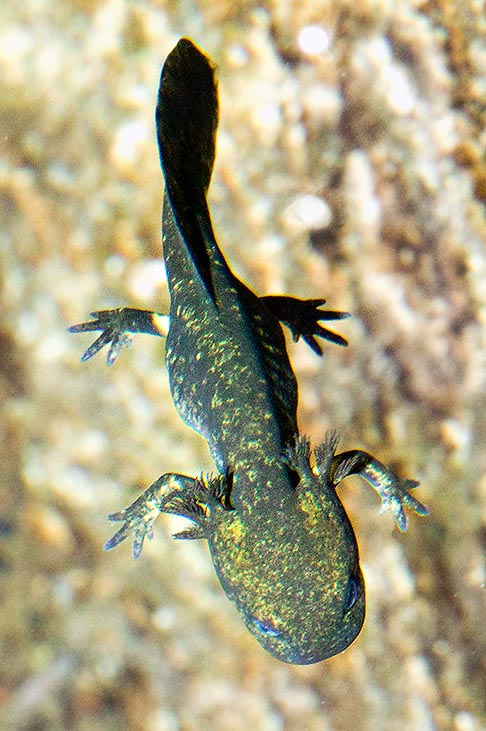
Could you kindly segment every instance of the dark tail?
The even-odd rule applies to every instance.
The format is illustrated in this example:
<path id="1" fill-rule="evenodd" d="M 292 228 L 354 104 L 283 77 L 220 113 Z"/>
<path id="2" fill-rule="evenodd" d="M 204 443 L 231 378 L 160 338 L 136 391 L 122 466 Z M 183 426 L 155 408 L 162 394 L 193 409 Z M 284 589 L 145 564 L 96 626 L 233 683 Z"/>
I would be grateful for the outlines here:
<path id="1" fill-rule="evenodd" d="M 212 300 L 216 304 L 215 294 L 212 280 L 208 245 L 216 245 L 206 198 L 215 158 L 215 138 L 218 122 L 218 97 L 214 69 L 210 61 L 190 40 L 183 37 L 168 56 L 162 69 L 156 111 L 156 125 L 161 167 L 164 175 L 167 193 L 175 220 L 196 267 Z"/>

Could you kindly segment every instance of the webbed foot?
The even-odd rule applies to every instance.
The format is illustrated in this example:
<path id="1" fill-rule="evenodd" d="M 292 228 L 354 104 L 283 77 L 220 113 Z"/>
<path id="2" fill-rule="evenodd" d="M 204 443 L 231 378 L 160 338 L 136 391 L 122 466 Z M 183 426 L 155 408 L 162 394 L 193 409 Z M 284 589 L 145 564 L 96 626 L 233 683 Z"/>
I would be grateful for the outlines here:
<path id="1" fill-rule="evenodd" d="M 323 321 L 342 320 L 350 317 L 349 313 L 330 310 L 324 310 L 318 309 L 325 304 L 326 300 L 322 299 L 312 299 L 304 300 L 288 296 L 266 296 L 261 298 L 268 309 L 283 323 L 290 329 L 295 343 L 301 336 L 317 355 L 323 355 L 322 347 L 315 337 L 320 337 L 338 345 L 347 346 L 347 340 L 340 335 L 324 327 L 319 323 Z"/>
<path id="2" fill-rule="evenodd" d="M 403 507 L 408 508 L 420 516 L 427 516 L 430 510 L 409 493 L 419 485 L 418 481 L 399 478 L 396 474 L 366 452 L 355 450 L 337 455 L 333 459 L 331 474 L 331 479 L 335 485 L 350 474 L 357 474 L 364 478 L 376 491 L 381 499 L 381 513 L 390 512 L 401 532 L 408 530 L 408 521 Z"/>
<path id="3" fill-rule="evenodd" d="M 158 478 L 144 493 L 124 510 L 107 515 L 110 521 L 123 523 L 117 532 L 104 544 L 104 550 L 112 550 L 132 534 L 133 538 L 132 555 L 136 560 L 141 554 L 145 538 L 153 539 L 153 523 L 161 513 L 172 514 L 187 518 L 193 523 L 190 527 L 175 534 L 174 539 L 198 539 L 206 537 L 206 527 L 213 509 L 233 510 L 230 499 L 232 483 L 232 474 L 195 478 L 173 473 L 167 473 Z"/>
<path id="4" fill-rule="evenodd" d="M 84 353 L 81 358 L 82 363 L 87 361 L 105 346 L 109 345 L 106 361 L 109 366 L 113 365 L 122 348 L 130 345 L 133 333 L 146 333 L 160 336 L 166 333 L 160 324 L 163 316 L 150 311 L 131 308 L 116 308 L 118 309 L 94 311 L 89 314 L 94 320 L 68 327 L 68 331 L 72 333 L 90 332 L 100 330 L 101 334 L 95 341 Z"/>
<path id="5" fill-rule="evenodd" d="M 169 504 L 174 498 L 178 499 L 182 507 L 181 495 L 190 494 L 198 481 L 193 478 L 171 473 L 163 475 L 157 480 L 138 498 L 128 507 L 120 511 L 108 515 L 108 519 L 113 522 L 124 522 L 119 530 L 105 543 L 103 548 L 107 551 L 116 547 L 133 533 L 132 555 L 136 560 L 141 554 L 145 538 L 152 539 L 153 535 L 153 523 L 162 512 L 168 512 L 185 515 L 183 510 L 171 509 Z"/>
<path id="6" fill-rule="evenodd" d="M 415 498 L 409 491 L 418 487 L 420 483 L 414 480 L 398 479 L 394 474 L 393 478 L 388 485 L 384 488 L 382 482 L 380 495 L 382 500 L 380 513 L 390 512 L 402 532 L 407 530 L 408 524 L 408 520 L 404 510 L 404 506 L 408 508 L 418 515 L 425 516 L 429 514 L 429 509 Z"/>

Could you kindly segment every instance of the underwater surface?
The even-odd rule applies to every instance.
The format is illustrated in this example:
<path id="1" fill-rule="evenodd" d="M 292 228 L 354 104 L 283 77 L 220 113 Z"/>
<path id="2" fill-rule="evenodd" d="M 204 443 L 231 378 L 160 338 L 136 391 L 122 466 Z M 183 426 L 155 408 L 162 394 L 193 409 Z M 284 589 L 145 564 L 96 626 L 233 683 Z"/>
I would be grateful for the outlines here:
<path id="1" fill-rule="evenodd" d="M 306 0 L 299 2 L 180 2 L 27 0 L 23 5 L 7 0 L 0 6 L 0 249 L 1 265 L 0 396 L 2 403 L 0 454 L 0 721 L 6 729 L 185 731 L 374 729 L 478 731 L 486 727 L 486 250 L 486 19 L 480 2 L 361 2 Z M 328 346 L 320 360 L 302 343 L 288 345 L 299 384 L 299 429 L 318 444 L 332 427 L 340 433 L 340 449 L 364 448 L 405 476 L 421 480 L 418 496 L 432 511 L 427 519 L 409 514 L 409 531 L 401 535 L 368 486 L 353 477 L 339 491 L 357 534 L 367 594 L 364 630 L 347 652 L 313 666 L 296 667 L 274 660 L 248 633 L 217 583 L 205 542 L 171 540 L 187 521 L 163 515 L 137 563 L 126 544 L 106 555 L 101 548 L 113 529 L 103 516 L 129 503 L 164 470 L 196 475 L 214 469 L 205 442 L 179 419 L 169 394 L 162 341 L 140 335 L 109 370 L 101 356 L 83 365 L 78 361 L 86 343 L 65 331 L 92 310 L 127 305 L 162 311 L 169 306 L 160 231 L 163 188 L 153 118 L 160 67 L 181 35 L 192 37 L 218 66 L 221 117 L 215 170 L 209 196 L 217 237 L 234 271 L 258 293 L 327 298 L 329 307 L 354 314 L 338 330 L 350 341 L 347 350 Z"/>

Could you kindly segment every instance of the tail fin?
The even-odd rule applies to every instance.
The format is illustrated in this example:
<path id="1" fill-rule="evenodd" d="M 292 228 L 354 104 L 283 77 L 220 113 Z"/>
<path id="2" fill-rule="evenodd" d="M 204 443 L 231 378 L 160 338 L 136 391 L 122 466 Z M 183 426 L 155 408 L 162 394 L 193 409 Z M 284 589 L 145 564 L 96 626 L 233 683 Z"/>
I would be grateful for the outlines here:
<path id="1" fill-rule="evenodd" d="M 156 112 L 156 122 L 160 161 L 165 180 L 166 190 L 176 222 L 196 267 L 212 300 L 216 304 L 207 245 L 215 243 L 206 197 L 215 159 L 215 139 L 218 122 L 218 99 L 214 68 L 208 58 L 188 39 L 182 38 L 168 56 L 162 70 Z"/>

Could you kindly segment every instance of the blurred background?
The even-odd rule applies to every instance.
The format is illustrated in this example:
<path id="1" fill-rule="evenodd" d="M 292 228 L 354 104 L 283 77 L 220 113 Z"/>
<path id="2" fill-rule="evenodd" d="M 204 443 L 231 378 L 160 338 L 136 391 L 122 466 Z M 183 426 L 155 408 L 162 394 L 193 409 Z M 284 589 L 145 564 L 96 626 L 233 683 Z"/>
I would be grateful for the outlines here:
<path id="1" fill-rule="evenodd" d="M 486 17 L 483 4 L 474 0 L 362 0 L 226 0 L 24 0 L 3 0 L 0 9 L 0 245 L 1 267 L 0 380 L 0 726 L 21 731 L 201 731 L 477 730 L 486 729 L 486 418 L 486 223 Z M 431 508 L 430 518 L 411 516 L 408 533 L 400 534 L 370 488 L 353 477 L 339 490 L 358 536 L 367 589 L 367 617 L 361 636 L 344 654 L 308 668 L 282 664 L 260 649 L 219 587 L 204 541 L 173 542 L 170 534 L 185 527 L 183 520 L 161 516 L 139 562 L 132 561 L 128 543 L 105 555 L 101 545 L 114 532 L 104 515 L 128 504 L 159 475 L 170 470 L 194 475 L 214 469 L 204 441 L 178 418 L 169 395 L 162 340 L 139 335 L 110 370 L 101 354 L 85 365 L 78 360 L 93 338 L 65 332 L 68 325 L 86 320 L 91 310 L 125 305 L 167 311 L 168 301 L 160 237 L 162 186 L 153 119 L 160 67 L 181 35 L 190 36 L 219 66 L 221 120 L 210 202 L 217 235 L 233 269 L 258 292 L 327 298 L 329 307 L 354 313 L 338 329 L 351 343 L 346 350 L 328 345 L 321 360 L 301 343 L 288 345 L 300 384 L 300 428 L 318 445 L 330 427 L 339 430 L 342 449 L 364 448 L 405 476 L 422 481 L 416 496 Z"/>

